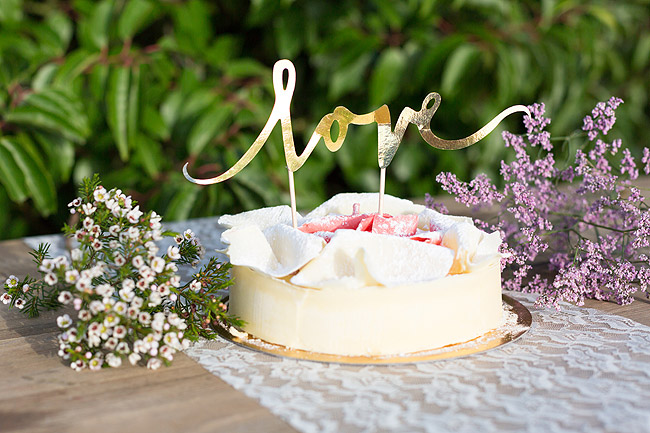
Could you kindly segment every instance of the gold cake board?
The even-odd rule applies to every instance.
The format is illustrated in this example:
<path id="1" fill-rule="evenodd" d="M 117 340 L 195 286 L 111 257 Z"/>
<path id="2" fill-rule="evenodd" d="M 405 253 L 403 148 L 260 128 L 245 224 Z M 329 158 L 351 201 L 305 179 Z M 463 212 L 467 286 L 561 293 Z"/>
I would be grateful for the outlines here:
<path id="1" fill-rule="evenodd" d="M 289 348 L 249 336 L 243 338 L 235 335 L 222 325 L 216 325 L 216 331 L 221 337 L 237 345 L 260 352 L 276 356 L 319 362 L 360 365 L 404 364 L 433 361 L 467 356 L 502 346 L 519 338 L 527 332 L 532 326 L 532 316 L 529 310 L 519 302 L 508 296 L 502 294 L 505 320 L 503 325 L 470 341 L 427 350 L 403 354 L 371 356 L 349 356 L 320 353 Z"/>

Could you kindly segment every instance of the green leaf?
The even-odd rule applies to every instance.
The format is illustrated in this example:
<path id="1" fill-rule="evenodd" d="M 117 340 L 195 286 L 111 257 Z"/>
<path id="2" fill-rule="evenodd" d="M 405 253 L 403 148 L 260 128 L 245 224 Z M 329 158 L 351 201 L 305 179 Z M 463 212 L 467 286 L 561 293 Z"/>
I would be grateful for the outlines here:
<path id="1" fill-rule="evenodd" d="M 62 122 L 81 136 L 85 138 L 90 134 L 90 129 L 87 118 L 80 102 L 74 95 L 66 91 L 49 88 L 41 92 L 31 94 L 23 101 L 27 104 L 41 109 L 46 112 L 50 113 L 54 116 L 60 118 Z"/>
<path id="2" fill-rule="evenodd" d="M 135 149 L 135 155 L 144 168 L 148 176 L 155 178 L 160 174 L 163 158 L 162 149 L 160 143 L 148 137 L 144 134 L 138 134 Z"/>
<path id="3" fill-rule="evenodd" d="M 170 203 L 165 212 L 166 219 L 171 221 L 188 219 L 191 211 L 198 197 L 198 195 L 201 189 L 195 185 L 188 183 L 181 184 L 180 188 L 174 195 Z"/>
<path id="4" fill-rule="evenodd" d="M 143 109 L 142 122 L 142 128 L 152 136 L 164 141 L 169 139 L 170 135 L 170 130 L 159 111 L 154 107 L 150 105 L 145 105 Z"/>
<path id="5" fill-rule="evenodd" d="M 369 53 L 357 57 L 355 61 L 345 67 L 341 67 L 334 72 L 331 77 L 328 95 L 328 99 L 335 101 L 339 100 L 344 95 L 357 89 L 361 88 L 364 84 L 364 80 L 365 74 L 372 57 L 373 56 Z"/>
<path id="6" fill-rule="evenodd" d="M 50 89 L 40 93 L 34 93 L 25 98 L 22 104 L 6 114 L 5 121 L 30 126 L 56 132 L 73 141 L 83 142 L 90 132 L 85 115 L 69 96 L 60 91 Z"/>
<path id="7" fill-rule="evenodd" d="M 472 44 L 465 44 L 458 47 L 450 56 L 445 65 L 442 77 L 441 88 L 441 92 L 445 94 L 442 96 L 452 95 L 456 94 L 458 87 L 461 86 L 462 79 L 472 67 L 480 54 L 479 48 Z"/>
<path id="8" fill-rule="evenodd" d="M 124 161 L 128 160 L 129 153 L 128 134 L 128 119 L 129 89 L 131 69 L 123 66 L 119 66 L 112 69 L 110 72 L 107 95 L 106 94 L 107 106 L 107 120 L 120 155 L 120 158 Z"/>
<path id="9" fill-rule="evenodd" d="M 641 36 L 636 46 L 632 59 L 632 69 L 637 71 L 641 71 L 647 66 L 650 59 L 650 34 L 646 34 Z"/>
<path id="10" fill-rule="evenodd" d="M 9 24 L 14 24 L 20 22 L 23 18 L 23 4 L 22 0 L 2 0 L 2 4 L 0 8 L 0 23 Z"/>
<path id="11" fill-rule="evenodd" d="M 75 162 L 75 151 L 74 144 L 70 141 L 57 134 L 34 132 L 33 136 L 36 142 L 40 145 L 40 149 L 47 155 L 47 166 L 52 168 L 54 177 L 60 182 L 68 182 L 71 172 Z"/>
<path id="12" fill-rule="evenodd" d="M 404 74 L 407 63 L 407 58 L 403 51 L 397 48 L 387 48 L 381 55 L 374 70 L 370 79 L 370 88 L 369 93 L 371 106 L 378 106 L 392 101 L 399 93 L 405 78 Z"/>
<path id="13" fill-rule="evenodd" d="M 199 118 L 192 128 L 188 137 L 187 146 L 189 154 L 194 156 L 200 154 L 209 141 L 211 140 L 228 127 L 228 123 L 231 117 L 231 106 L 219 104 L 205 111 Z"/>
<path id="14" fill-rule="evenodd" d="M 26 189 L 24 176 L 9 150 L 3 146 L 0 146 L 0 181 L 4 185 L 10 199 L 15 202 L 21 203 L 25 201 L 27 197 L 27 193 Z"/>
<path id="15" fill-rule="evenodd" d="M 66 56 L 65 61 L 60 67 L 54 80 L 55 85 L 62 88 L 69 88 L 72 81 L 81 74 L 99 58 L 99 53 L 93 53 L 83 49 L 79 49 Z"/>
<path id="16" fill-rule="evenodd" d="M 101 50 L 108 46 L 109 38 L 109 26 L 113 11 L 114 4 L 114 0 L 103 0 L 96 5 L 88 18 L 80 23 L 79 30 L 83 35 L 92 48 Z"/>
<path id="17" fill-rule="evenodd" d="M 72 37 L 73 29 L 71 21 L 65 13 L 58 11 L 56 11 L 46 17 L 45 21 L 46 25 L 57 35 L 59 45 L 64 52 L 67 49 Z"/>
<path id="18" fill-rule="evenodd" d="M 141 76 L 140 65 L 132 66 L 129 95 L 127 118 L 127 135 L 129 146 L 132 148 L 136 140 L 136 136 L 138 132 L 140 93 L 140 84 Z"/>
<path id="19" fill-rule="evenodd" d="M 32 198 L 37 209 L 41 215 L 46 216 L 52 214 L 56 209 L 56 193 L 53 181 L 43 162 L 30 139 L 26 135 L 22 135 L 16 139 L 4 137 L 0 139 L 0 146 L 4 147 L 13 157 L 16 163 L 21 170 L 25 178 L 25 184 Z"/>
<path id="20" fill-rule="evenodd" d="M 32 81 L 32 89 L 37 92 L 41 91 L 48 87 L 52 81 L 58 70 L 59 66 L 54 63 L 47 63 L 40 68 L 36 73 Z"/>
<path id="21" fill-rule="evenodd" d="M 120 39 L 132 38 L 145 24 L 155 18 L 152 14 L 154 8 L 154 4 L 147 0 L 130 0 L 125 6 L 120 15 L 117 28 L 118 35 Z"/>

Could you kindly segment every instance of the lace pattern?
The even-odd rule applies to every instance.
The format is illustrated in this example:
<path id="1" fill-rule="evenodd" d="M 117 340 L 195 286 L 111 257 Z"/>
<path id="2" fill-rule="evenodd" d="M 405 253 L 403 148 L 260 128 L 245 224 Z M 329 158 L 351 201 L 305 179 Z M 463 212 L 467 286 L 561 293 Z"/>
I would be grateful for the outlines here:
<path id="1" fill-rule="evenodd" d="M 269 409 L 301 432 L 504 432 L 519 431 L 552 433 L 581 431 L 596 432 L 650 432 L 650 328 L 628 319 L 591 309 L 564 305 L 562 311 L 533 309 L 533 295 L 507 292 L 532 310 L 534 321 L 531 331 L 515 342 L 490 351 L 462 358 L 409 365 L 375 366 L 347 366 L 280 358 L 252 351 L 221 340 L 197 343 L 186 352 L 209 371 Z M 171 230 L 193 229 L 208 249 L 220 248 L 218 230 L 214 230 L 215 218 L 209 218 L 168 225 Z M 52 255 L 64 252 L 61 236 L 27 238 L 28 245 L 34 246 L 43 241 L 53 243 Z"/>

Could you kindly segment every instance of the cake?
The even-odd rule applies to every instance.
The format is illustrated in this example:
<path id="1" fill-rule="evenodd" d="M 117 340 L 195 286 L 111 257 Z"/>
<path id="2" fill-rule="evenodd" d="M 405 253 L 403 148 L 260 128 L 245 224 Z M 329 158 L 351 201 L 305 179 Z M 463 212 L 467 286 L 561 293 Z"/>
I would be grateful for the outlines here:
<path id="1" fill-rule="evenodd" d="M 298 220 L 298 230 L 292 226 L 291 209 L 287 206 L 270 207 L 222 217 L 218 221 L 224 230 L 221 239 L 233 268 L 233 284 L 230 292 L 229 311 L 245 321 L 244 330 L 253 337 L 289 348 L 345 356 L 377 356 L 414 353 L 472 340 L 501 325 L 503 318 L 502 308 L 499 247 L 501 240 L 498 232 L 488 234 L 476 228 L 470 218 L 444 215 L 410 201 L 385 195 L 383 215 L 375 214 L 379 195 L 370 193 L 347 193 L 335 196 Z"/>

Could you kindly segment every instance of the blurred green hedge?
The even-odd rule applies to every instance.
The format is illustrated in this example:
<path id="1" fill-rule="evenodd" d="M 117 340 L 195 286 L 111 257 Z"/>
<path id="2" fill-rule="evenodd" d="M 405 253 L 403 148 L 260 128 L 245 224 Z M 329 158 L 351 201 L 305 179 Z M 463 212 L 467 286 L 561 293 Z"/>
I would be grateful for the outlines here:
<path id="1" fill-rule="evenodd" d="M 624 98 L 616 131 L 629 146 L 648 145 L 648 94 L 650 90 L 650 10 L 648 1 L 575 1 L 423 0 L 323 1 L 255 0 L 251 2 L 156 0 L 50 1 L 2 0 L 0 11 L 0 220 L 2 238 L 56 231 L 67 217 L 66 204 L 74 198 L 79 179 L 97 171 L 108 187 L 119 187 L 170 220 L 211 215 L 288 202 L 286 174 L 279 126 L 257 158 L 235 178 L 216 186 L 198 187 L 184 180 L 180 167 L 189 160 L 193 176 L 210 177 L 228 169 L 251 144 L 267 120 L 274 101 L 270 68 L 279 57 L 293 60 L 297 69 L 297 87 L 291 107 L 297 147 L 303 146 L 321 118 L 339 104 L 361 114 L 388 103 L 394 122 L 405 105 L 418 109 L 427 93 L 438 90 L 443 99 L 431 129 L 443 138 L 459 138 L 474 132 L 508 105 L 544 101 L 553 119 L 551 131 L 566 133 L 581 125 L 581 117 L 598 101 L 614 95 Z M 295 178 L 299 208 L 308 209 L 339 191 L 375 191 L 379 185 L 376 158 L 376 126 L 352 126 L 343 149 L 332 155 L 321 144 Z M 446 152 L 429 148 L 411 126 L 388 172 L 387 193 L 413 198 L 435 190 L 434 177 L 440 170 L 451 170 L 465 179 L 480 171 L 494 174 L 505 151 L 498 131 L 466 151 Z M 520 117 L 514 116 L 502 128 L 521 130 Z"/>

